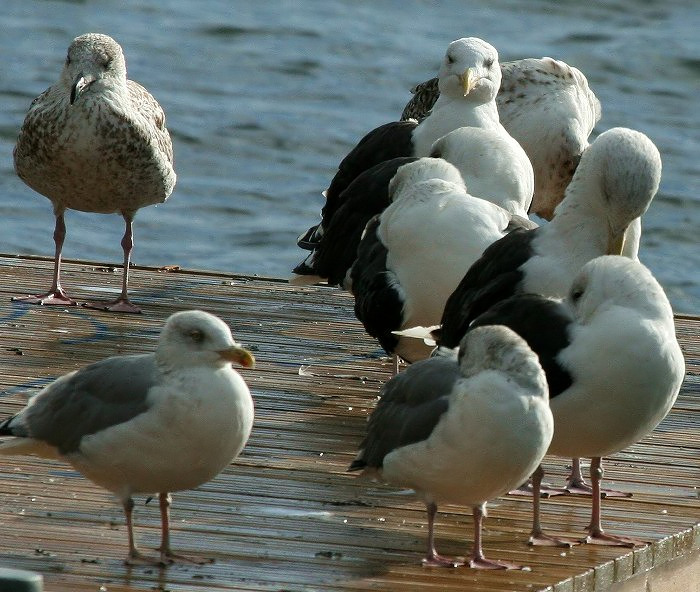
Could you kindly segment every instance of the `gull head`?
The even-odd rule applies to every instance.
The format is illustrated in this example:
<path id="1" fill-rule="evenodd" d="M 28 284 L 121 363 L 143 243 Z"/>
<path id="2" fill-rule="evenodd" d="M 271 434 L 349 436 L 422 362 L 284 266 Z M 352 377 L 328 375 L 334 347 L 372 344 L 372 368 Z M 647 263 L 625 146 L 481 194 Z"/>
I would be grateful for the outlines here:
<path id="1" fill-rule="evenodd" d="M 498 53 L 496 49 L 485 41 L 475 37 L 468 37 L 455 40 L 449 44 L 439 71 L 439 83 L 440 93 L 445 95 L 484 103 L 494 100 L 501 84 L 501 71 L 498 59 Z"/>
<path id="2" fill-rule="evenodd" d="M 124 56 L 121 46 L 113 39 L 107 35 L 96 33 L 88 33 L 75 38 L 69 47 L 60 82 L 70 98 L 70 104 L 74 104 L 84 95 L 90 92 L 100 92 L 104 89 L 126 84 L 126 65 Z"/>
<path id="3" fill-rule="evenodd" d="M 665 318 L 672 324 L 672 309 L 663 289 L 648 269 L 642 264 L 627 257 L 614 255 L 604 255 L 591 260 L 582 267 L 573 282 L 565 301 L 571 309 L 578 323 L 584 325 L 589 323 L 597 316 L 613 307 L 635 310 L 648 318 Z"/>
<path id="4" fill-rule="evenodd" d="M 580 183 L 588 185 L 595 202 L 589 206 L 602 209 L 602 218 L 607 220 L 608 231 L 606 255 L 620 255 L 623 251 L 625 234 L 631 222 L 645 213 L 659 188 L 662 166 L 660 154 L 653 142 L 643 133 L 630 129 L 617 127 L 608 130 L 597 137 L 594 141 L 583 153 L 572 183 L 573 188 Z"/>
<path id="5" fill-rule="evenodd" d="M 156 358 L 160 364 L 172 368 L 203 366 L 215 368 L 222 367 L 232 362 L 244 367 L 251 368 L 256 364 L 252 354 L 235 341 L 228 326 L 218 317 L 200 310 L 190 310 L 176 313 L 168 318 L 162 330 L 156 352 Z"/>
<path id="6" fill-rule="evenodd" d="M 540 364 L 538 356 L 533 352 L 525 340 L 508 327 L 501 325 L 484 325 L 468 331 L 461 341 L 458 356 L 458 361 L 461 373 L 466 377 L 471 377 L 482 372 L 493 371 L 505 373 L 510 380 L 543 396 L 548 396 L 548 389 L 545 374 Z"/>
<path id="7" fill-rule="evenodd" d="M 396 196 L 406 189 L 414 186 L 424 181 L 435 179 L 440 179 L 447 182 L 455 184 L 466 190 L 462 176 L 458 169 L 452 164 L 441 158 L 423 157 L 413 162 L 403 165 L 397 169 L 396 173 L 389 183 L 388 192 L 389 198 L 393 201 Z"/>

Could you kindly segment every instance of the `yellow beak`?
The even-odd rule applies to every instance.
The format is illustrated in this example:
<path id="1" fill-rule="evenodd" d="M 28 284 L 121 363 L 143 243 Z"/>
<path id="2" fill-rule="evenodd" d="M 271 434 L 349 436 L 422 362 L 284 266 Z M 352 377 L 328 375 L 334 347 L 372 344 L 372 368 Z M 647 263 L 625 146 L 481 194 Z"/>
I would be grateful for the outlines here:
<path id="1" fill-rule="evenodd" d="M 465 97 L 472 91 L 479 79 L 479 78 L 474 68 L 469 68 L 465 70 L 459 78 Z"/>
<path id="2" fill-rule="evenodd" d="M 607 255 L 621 255 L 624 247 L 625 240 L 626 228 L 620 232 L 612 232 L 609 234 L 607 247 L 606 252 Z"/>
<path id="3" fill-rule="evenodd" d="M 250 368 L 255 368 L 255 358 L 251 352 L 240 346 L 236 345 L 217 352 L 222 359 L 238 364 L 243 367 Z"/>

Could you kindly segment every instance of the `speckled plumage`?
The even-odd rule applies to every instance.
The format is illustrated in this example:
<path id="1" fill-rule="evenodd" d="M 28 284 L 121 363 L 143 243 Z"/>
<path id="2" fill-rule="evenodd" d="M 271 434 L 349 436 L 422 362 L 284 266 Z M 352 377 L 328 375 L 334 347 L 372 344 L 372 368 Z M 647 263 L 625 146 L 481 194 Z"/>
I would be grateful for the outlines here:
<path id="1" fill-rule="evenodd" d="M 547 219 L 551 219 L 555 207 L 560 202 L 577 166 L 582 152 L 588 145 L 588 137 L 601 115 L 600 103 L 588 85 L 586 77 L 577 69 L 561 61 L 546 57 L 540 59 L 530 58 L 501 64 L 502 80 L 496 99 L 501 124 L 520 143 L 532 162 L 535 176 L 535 188 L 531 211 Z M 416 119 L 420 121 L 428 115 L 439 95 L 437 79 L 432 79 L 413 87 L 413 96 L 404 109 L 402 119 Z"/>
<path id="2" fill-rule="evenodd" d="M 127 223 L 127 233 L 122 244 L 126 253 L 131 250 L 131 222 L 138 208 L 166 201 L 174 188 L 176 177 L 173 167 L 173 151 L 171 139 L 165 125 L 165 114 L 155 98 L 140 84 L 127 79 L 125 59 L 120 45 L 107 35 L 89 33 L 75 38 L 68 50 L 68 55 L 59 80 L 33 101 L 20 131 L 14 152 L 15 171 L 29 187 L 51 200 L 57 220 L 57 230 L 65 231 L 63 216 L 66 209 L 98 213 L 120 213 Z M 59 265 L 63 235 L 57 243 L 57 265 Z"/>

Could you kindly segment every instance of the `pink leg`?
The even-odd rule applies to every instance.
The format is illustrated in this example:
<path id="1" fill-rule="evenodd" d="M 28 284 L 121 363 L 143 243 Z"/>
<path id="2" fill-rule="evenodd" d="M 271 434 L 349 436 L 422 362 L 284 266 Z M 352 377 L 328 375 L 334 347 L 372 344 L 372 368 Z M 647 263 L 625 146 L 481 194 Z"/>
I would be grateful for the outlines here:
<path id="1" fill-rule="evenodd" d="M 122 289 L 120 296 L 114 301 L 107 303 L 90 303 L 85 306 L 93 308 L 114 312 L 137 313 L 141 312 L 140 308 L 130 302 L 128 295 L 128 283 L 130 259 L 131 252 L 133 248 L 133 214 L 123 214 L 126 226 L 124 235 L 121 242 L 124 255 Z"/>
<path id="2" fill-rule="evenodd" d="M 473 507 L 474 530 L 474 543 L 472 552 L 466 563 L 469 567 L 476 569 L 525 569 L 521 566 L 510 562 L 487 559 L 484 555 L 482 547 L 482 525 L 485 514 L 485 502 L 484 504 Z"/>
<path id="3" fill-rule="evenodd" d="M 162 535 L 160 551 L 161 553 L 161 563 L 165 565 L 178 561 L 197 564 L 203 564 L 212 563 L 214 559 L 208 559 L 184 556 L 174 553 L 171 548 L 170 541 L 170 530 L 169 526 L 170 520 L 170 508 L 172 501 L 169 492 L 161 492 L 159 495 L 159 501 L 161 516 L 161 527 Z"/>
<path id="4" fill-rule="evenodd" d="M 155 558 L 151 558 L 142 554 L 136 547 L 133 530 L 133 513 L 134 503 L 132 498 L 129 498 L 123 502 L 123 506 L 126 519 L 126 523 L 128 534 L 128 539 L 129 549 L 125 564 L 130 565 L 141 565 L 162 566 L 163 564 L 160 559 Z"/>
<path id="5" fill-rule="evenodd" d="M 532 529 L 528 543 L 534 546 L 548 546 L 569 547 L 573 546 L 575 542 L 554 537 L 543 532 L 540 519 L 541 513 L 540 489 L 542 480 L 544 476 L 544 469 L 540 464 L 532 476 L 533 502 L 533 522 Z"/>
<path id="6" fill-rule="evenodd" d="M 565 491 L 570 494 L 575 495 L 592 495 L 592 487 L 585 482 L 582 475 L 580 459 L 575 457 L 572 461 L 572 470 L 567 480 Z M 601 489 L 601 495 L 604 497 L 632 497 L 632 493 L 609 489 Z"/>
<path id="7" fill-rule="evenodd" d="M 461 560 L 444 557 L 438 554 L 435 546 L 434 535 L 434 521 L 437 510 L 437 505 L 433 502 L 428 502 L 426 506 L 428 522 L 428 547 L 426 556 L 422 561 L 423 565 L 429 567 L 457 567 L 464 564 Z"/>
<path id="8" fill-rule="evenodd" d="M 588 529 L 589 534 L 582 542 L 593 544 L 616 546 L 631 547 L 648 544 L 646 542 L 639 539 L 614 535 L 610 535 L 604 532 L 601 525 L 601 490 L 600 485 L 604 473 L 602 465 L 602 459 L 599 457 L 593 457 L 591 463 L 592 503 L 592 513 L 591 522 Z"/>
<path id="9" fill-rule="evenodd" d="M 60 269 L 62 252 L 66 231 L 63 211 L 56 214 L 56 220 L 54 234 L 55 252 L 53 278 L 52 287 L 44 294 L 19 297 L 13 297 L 12 300 L 25 302 L 33 304 L 48 305 L 75 306 L 77 303 L 65 294 L 60 283 Z"/>

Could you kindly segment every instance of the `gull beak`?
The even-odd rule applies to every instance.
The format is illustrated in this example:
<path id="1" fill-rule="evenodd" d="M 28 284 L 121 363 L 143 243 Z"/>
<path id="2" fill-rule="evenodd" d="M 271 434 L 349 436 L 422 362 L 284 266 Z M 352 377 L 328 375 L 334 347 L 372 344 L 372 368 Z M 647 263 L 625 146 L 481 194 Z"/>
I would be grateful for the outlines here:
<path id="1" fill-rule="evenodd" d="M 621 231 L 610 231 L 608 238 L 608 242 L 606 252 L 607 255 L 621 255 L 624 247 L 625 242 L 626 228 Z"/>
<path id="2" fill-rule="evenodd" d="M 255 368 L 255 359 L 252 353 L 246 349 L 238 345 L 235 345 L 217 352 L 221 358 L 227 361 L 235 363 L 246 368 Z"/>
<path id="3" fill-rule="evenodd" d="M 85 75 L 81 72 L 75 80 L 71 88 L 70 99 L 71 106 L 89 86 L 95 80 L 94 76 Z"/>
<path id="4" fill-rule="evenodd" d="M 468 68 L 459 76 L 459 80 L 463 90 L 465 97 L 472 91 L 479 79 L 479 77 L 476 72 L 474 68 Z"/>

